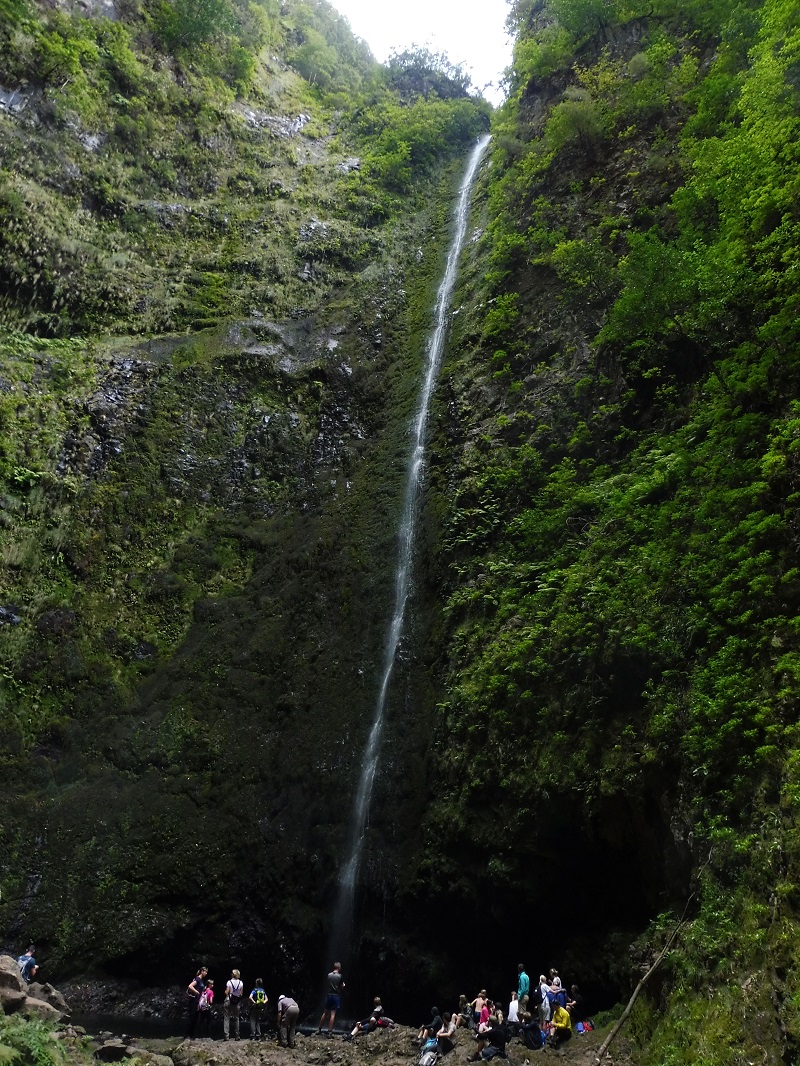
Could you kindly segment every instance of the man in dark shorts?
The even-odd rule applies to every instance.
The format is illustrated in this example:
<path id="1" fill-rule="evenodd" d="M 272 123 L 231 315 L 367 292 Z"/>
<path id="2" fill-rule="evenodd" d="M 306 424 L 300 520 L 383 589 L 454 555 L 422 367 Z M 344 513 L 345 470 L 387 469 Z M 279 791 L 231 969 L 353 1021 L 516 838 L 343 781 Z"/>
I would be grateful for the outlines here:
<path id="1" fill-rule="evenodd" d="M 322 1033 L 326 1017 L 328 1017 L 328 1036 L 332 1038 L 336 1012 L 340 1009 L 341 999 L 341 991 L 346 987 L 341 970 L 341 963 L 335 962 L 332 970 L 327 976 L 328 985 L 325 1006 L 317 1032 Z"/>

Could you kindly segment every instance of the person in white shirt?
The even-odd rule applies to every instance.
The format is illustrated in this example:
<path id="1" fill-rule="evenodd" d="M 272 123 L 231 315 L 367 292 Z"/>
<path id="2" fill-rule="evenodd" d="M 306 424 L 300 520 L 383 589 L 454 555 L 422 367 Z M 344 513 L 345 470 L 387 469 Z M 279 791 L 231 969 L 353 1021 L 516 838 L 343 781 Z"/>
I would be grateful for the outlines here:
<path id="1" fill-rule="evenodd" d="M 230 1040 L 230 1024 L 233 1020 L 233 1035 L 236 1040 L 240 1040 L 240 1007 L 244 986 L 238 969 L 233 969 L 231 976 L 226 985 L 223 1006 L 223 1027 L 225 1040 Z"/>

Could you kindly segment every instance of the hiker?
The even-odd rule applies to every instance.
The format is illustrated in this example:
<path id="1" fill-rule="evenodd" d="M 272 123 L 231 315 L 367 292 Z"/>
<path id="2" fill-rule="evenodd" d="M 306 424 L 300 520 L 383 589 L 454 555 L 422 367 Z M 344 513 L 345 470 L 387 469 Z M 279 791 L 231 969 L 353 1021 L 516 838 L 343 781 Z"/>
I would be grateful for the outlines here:
<path id="1" fill-rule="evenodd" d="M 518 966 L 518 984 L 517 995 L 518 999 L 522 999 L 522 997 L 529 994 L 530 990 L 530 980 L 525 970 L 525 965 L 521 962 Z"/>
<path id="2" fill-rule="evenodd" d="M 563 1043 L 571 1037 L 572 1033 L 572 1024 L 570 1016 L 566 1009 L 556 1000 L 552 1015 L 551 1040 L 553 1047 Z"/>
<path id="3" fill-rule="evenodd" d="M 431 1008 L 431 1018 L 429 1022 L 425 1023 L 421 1026 L 416 1039 L 421 1042 L 434 1038 L 443 1025 L 442 1018 L 439 1012 L 439 1008 L 435 1006 Z"/>
<path id="4" fill-rule="evenodd" d="M 296 1048 L 296 1028 L 300 1013 L 298 1004 L 292 997 L 281 994 L 277 1005 L 278 1013 L 277 1017 L 278 1025 L 278 1042 L 281 1047 Z"/>
<path id="5" fill-rule="evenodd" d="M 465 995 L 461 994 L 459 998 L 459 1002 L 456 1014 L 456 1021 L 457 1027 L 464 1027 L 472 1029 L 474 1024 L 473 1017 L 472 1008 Z"/>
<path id="6" fill-rule="evenodd" d="M 239 969 L 233 969 L 229 980 L 226 985 L 223 1006 L 223 1028 L 225 1041 L 230 1039 L 230 1023 L 233 1022 L 233 1034 L 236 1041 L 240 1040 L 240 1007 L 243 994 L 243 982 L 240 977 Z"/>
<path id="7" fill-rule="evenodd" d="M 484 999 L 483 1005 L 481 1008 L 478 1023 L 478 1033 L 485 1032 L 488 1027 L 493 1005 L 490 1000 Z"/>
<path id="8" fill-rule="evenodd" d="M 210 1035 L 210 1026 L 212 1018 L 212 1009 L 214 998 L 214 980 L 209 978 L 198 1000 L 198 1006 L 197 1013 L 199 1022 L 200 1034 Z"/>
<path id="9" fill-rule="evenodd" d="M 321 1017 L 317 1031 L 318 1035 L 322 1033 L 326 1017 L 328 1017 L 328 1036 L 332 1038 L 336 1012 L 340 1009 L 341 1001 L 341 992 L 346 987 L 341 970 L 341 962 L 334 962 L 332 971 L 327 975 L 328 989 L 326 997 L 325 1008 Z"/>
<path id="10" fill-rule="evenodd" d="M 380 997 L 375 996 L 373 1003 L 373 1009 L 369 1018 L 358 1022 L 351 1032 L 344 1037 L 345 1040 L 351 1040 L 361 1033 L 368 1033 L 376 1029 L 382 1022 L 384 1018 L 384 1009 L 382 1005 Z"/>
<path id="11" fill-rule="evenodd" d="M 497 1016 L 491 1015 L 489 1020 L 487 1029 L 474 1037 L 478 1042 L 478 1050 L 474 1055 L 469 1057 L 467 1061 L 488 1061 L 495 1057 L 506 1058 L 507 1033 L 498 1021 Z"/>
<path id="12" fill-rule="evenodd" d="M 487 991 L 482 989 L 472 1002 L 471 1005 L 473 1013 L 474 1024 L 477 1026 L 480 1020 L 481 1013 L 486 1001 Z"/>
<path id="13" fill-rule="evenodd" d="M 205 989 L 208 970 L 206 966 L 201 966 L 192 980 L 187 987 L 187 994 L 189 1014 L 187 1035 L 193 1039 L 198 1021 L 199 1007 L 200 998 Z"/>
<path id="14" fill-rule="evenodd" d="M 566 1004 L 566 1008 L 569 1013 L 573 1023 L 585 1020 L 585 1010 L 583 998 L 576 983 L 570 987 L 570 993 Z"/>
<path id="15" fill-rule="evenodd" d="M 22 978 L 26 983 L 30 983 L 35 975 L 39 967 L 34 956 L 35 946 L 30 945 L 24 954 L 18 957 L 17 962 Z"/>
<path id="16" fill-rule="evenodd" d="M 525 1012 L 522 1016 L 521 1023 L 519 1029 L 524 1046 L 532 1050 L 537 1050 L 543 1048 L 545 1043 L 545 1038 L 540 1026 L 538 1018 L 534 1018 L 529 1012 Z"/>
<path id="17" fill-rule="evenodd" d="M 508 1028 L 511 1035 L 516 1035 L 519 1022 L 519 1002 L 517 992 L 512 991 L 507 1014 L 507 1018 Z"/>
<path id="18" fill-rule="evenodd" d="M 457 1026 L 456 1020 L 448 1011 L 443 1016 L 443 1024 L 436 1034 L 437 1042 L 437 1049 L 440 1055 L 444 1055 L 452 1051 L 455 1045 L 453 1039 Z"/>
<path id="19" fill-rule="evenodd" d="M 539 979 L 539 990 L 540 1000 L 538 1009 L 541 1026 L 545 1028 L 550 1018 L 551 1013 L 549 992 L 550 988 L 546 977 L 543 973 Z"/>
<path id="20" fill-rule="evenodd" d="M 249 1013 L 250 1035 L 251 1040 L 258 1040 L 262 1039 L 261 1022 L 265 1012 L 268 999 L 263 987 L 263 978 L 256 978 L 255 986 L 252 990 L 249 996 Z"/>

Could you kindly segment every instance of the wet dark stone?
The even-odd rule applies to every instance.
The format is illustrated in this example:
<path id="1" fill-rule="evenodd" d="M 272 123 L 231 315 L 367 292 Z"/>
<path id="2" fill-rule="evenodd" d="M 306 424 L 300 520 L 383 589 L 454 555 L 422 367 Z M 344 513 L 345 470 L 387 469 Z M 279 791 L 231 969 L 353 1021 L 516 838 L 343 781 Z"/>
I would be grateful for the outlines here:
<path id="1" fill-rule="evenodd" d="M 77 623 L 77 616 L 75 611 L 65 608 L 55 608 L 45 612 L 37 619 L 36 626 L 37 632 L 45 636 L 58 637 L 63 636 L 71 632 Z"/>

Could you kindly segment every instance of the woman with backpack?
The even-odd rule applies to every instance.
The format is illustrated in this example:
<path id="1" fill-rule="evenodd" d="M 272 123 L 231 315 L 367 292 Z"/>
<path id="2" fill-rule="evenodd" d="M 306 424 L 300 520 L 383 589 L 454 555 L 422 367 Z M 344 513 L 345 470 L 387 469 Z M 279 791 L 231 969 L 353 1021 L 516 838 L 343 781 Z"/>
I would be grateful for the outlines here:
<path id="1" fill-rule="evenodd" d="M 223 1027 L 225 1040 L 230 1040 L 230 1024 L 233 1020 L 233 1034 L 236 1041 L 240 1040 L 240 1007 L 243 994 L 243 982 L 240 977 L 239 969 L 233 969 L 229 980 L 226 985 L 223 1006 Z"/>
<path id="2" fill-rule="evenodd" d="M 207 967 L 201 966 L 187 988 L 186 996 L 187 995 L 189 1015 L 188 1034 L 190 1038 L 194 1037 L 195 1032 L 198 1020 L 200 998 L 205 990 L 206 982 L 208 971 Z"/>

